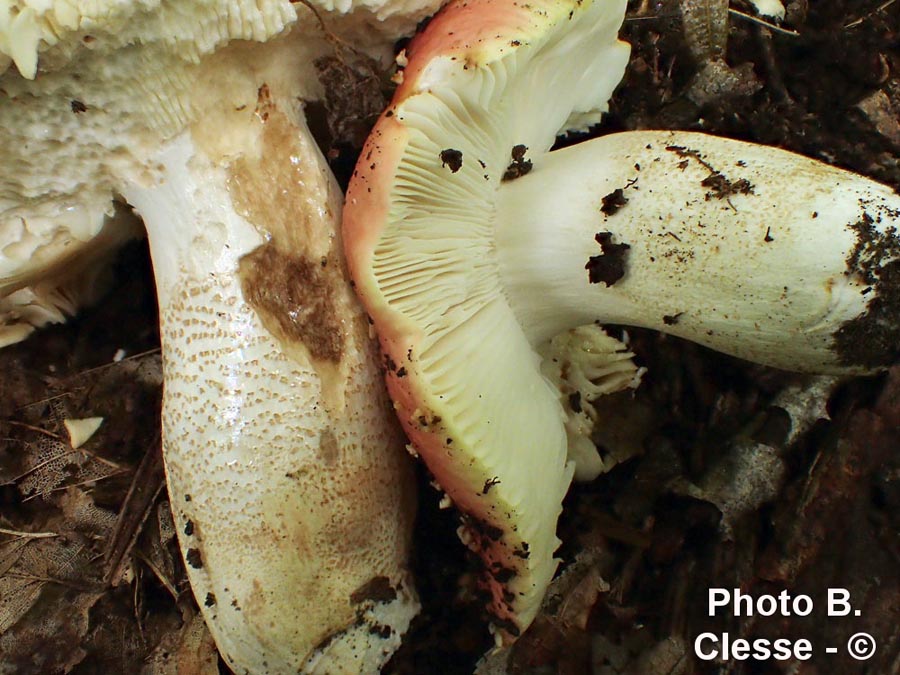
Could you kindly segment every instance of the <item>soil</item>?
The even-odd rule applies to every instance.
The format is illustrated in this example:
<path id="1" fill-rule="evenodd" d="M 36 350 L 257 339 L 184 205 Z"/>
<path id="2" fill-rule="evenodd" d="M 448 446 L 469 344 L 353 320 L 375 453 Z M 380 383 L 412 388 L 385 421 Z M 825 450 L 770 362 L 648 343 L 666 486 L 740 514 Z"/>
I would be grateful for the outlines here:
<path id="1" fill-rule="evenodd" d="M 593 482 L 572 487 L 560 524 L 562 572 L 541 615 L 509 654 L 481 667 L 484 673 L 795 673 L 899 673 L 900 664 L 900 367 L 875 377 L 842 380 L 804 377 L 748 364 L 660 334 L 629 329 L 632 348 L 648 373 L 635 395 L 615 395 L 597 405 L 601 418 L 617 420 L 599 429 L 596 443 L 616 467 Z M 66 325 L 44 329 L 24 343 L 0 351 L 0 519 L 1 530 L 56 534 L 35 539 L 0 533 L 0 671 L 21 673 L 224 672 L 188 588 L 167 508 L 159 459 L 160 365 L 152 278 L 145 247 L 131 244 L 118 261 L 116 292 Z M 783 32 L 731 15 L 724 64 L 710 65 L 686 36 L 678 0 L 632 0 L 622 36 L 634 46 L 631 64 L 604 123 L 592 133 L 651 128 L 699 130 L 782 147 L 845 167 L 900 188 L 900 5 L 882 0 L 790 0 Z M 468 675 L 491 644 L 475 585 L 475 563 L 456 538 L 457 517 L 437 507 L 439 498 L 422 470 L 415 564 L 424 609 L 385 673 Z M 815 651 L 810 660 L 715 662 L 696 658 L 692 641 L 705 632 L 737 638 L 809 639 Z M 339 111 L 347 103 L 338 96 L 310 127 L 323 130 L 324 149 L 339 176 L 347 177 L 371 117 Z M 708 616 L 709 588 L 737 589 L 752 596 L 809 595 L 814 609 L 803 617 L 803 600 L 785 616 L 736 616 L 732 609 Z M 82 452 L 66 451 L 62 419 L 103 415 L 104 423 Z M 876 654 L 864 662 L 849 658 L 846 645 L 850 636 L 864 631 L 878 640 Z M 847 589 L 856 614 L 827 616 L 827 589 Z M 734 0 L 731 7 L 749 13 L 749 4 Z M 343 64 L 328 71 L 347 78 Z"/>

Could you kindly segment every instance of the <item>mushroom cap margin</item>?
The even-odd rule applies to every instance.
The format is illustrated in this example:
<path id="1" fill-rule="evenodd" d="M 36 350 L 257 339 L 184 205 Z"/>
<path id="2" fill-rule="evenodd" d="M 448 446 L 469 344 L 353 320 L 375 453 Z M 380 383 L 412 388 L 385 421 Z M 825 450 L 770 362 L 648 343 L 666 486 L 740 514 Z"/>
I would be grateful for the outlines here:
<path id="1" fill-rule="evenodd" d="M 550 426 L 560 427 L 544 455 L 546 475 L 541 467 L 531 469 L 540 475 L 541 525 L 532 524 L 519 510 L 531 499 L 527 491 L 497 489 L 489 500 L 485 498 L 493 484 L 489 465 L 459 451 L 464 442 L 451 447 L 460 425 L 433 390 L 430 377 L 420 370 L 416 356 L 425 335 L 415 319 L 392 307 L 382 291 L 373 269 L 378 244 L 391 216 L 393 184 L 412 139 L 409 129 L 401 122 L 406 101 L 431 92 L 431 87 L 470 68 L 506 56 L 534 36 L 539 44 L 542 30 L 573 16 L 576 10 L 592 6 L 589 2 L 523 4 L 488 1 L 449 4 L 408 47 L 409 58 L 391 107 L 382 114 L 364 147 L 347 194 L 344 216 L 345 247 L 352 279 L 376 329 L 386 358 L 387 384 L 402 425 L 442 486 L 463 514 L 462 539 L 485 560 L 491 608 L 499 641 L 512 641 L 533 618 L 544 590 L 557 566 L 551 555 L 556 548 L 555 522 L 572 475 L 572 465 L 566 463 L 562 414 L 557 398 L 539 372 L 536 357 L 522 334 L 512 338 L 526 355 L 522 370 L 535 371 L 526 388 L 513 393 L 525 397 L 536 393 L 552 408 Z M 529 134 L 536 151 L 545 152 L 570 111 L 580 113 L 606 104 L 595 96 L 572 95 L 572 108 L 554 116 L 554 129 Z M 616 41 L 613 29 L 613 45 L 623 69 L 628 47 Z M 611 8 L 612 23 L 621 3 L 615 5 L 594 5 L 598 12 Z M 528 539 L 538 542 L 529 555 Z M 506 5 L 515 9 L 505 15 L 500 9 Z M 503 315 L 497 323 L 515 324 Z M 451 35 L 449 45 L 441 39 Z"/>

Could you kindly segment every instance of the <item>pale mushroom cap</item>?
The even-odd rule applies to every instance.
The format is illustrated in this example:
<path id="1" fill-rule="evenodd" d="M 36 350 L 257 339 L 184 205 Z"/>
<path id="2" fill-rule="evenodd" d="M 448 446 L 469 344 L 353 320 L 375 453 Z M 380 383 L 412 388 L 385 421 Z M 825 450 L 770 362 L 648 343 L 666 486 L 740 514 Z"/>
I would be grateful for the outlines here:
<path id="1" fill-rule="evenodd" d="M 24 79 L 14 67 L 0 75 L 0 147 L 5 148 L 0 180 L 0 298 L 27 287 L 35 300 L 49 307 L 58 306 L 52 294 L 75 295 L 65 291 L 73 279 L 54 272 L 79 267 L 75 282 L 83 270 L 100 265 L 121 242 L 135 236 L 134 230 L 115 222 L 100 236 L 113 213 L 113 200 L 121 175 L 143 171 L 145 159 L 159 141 L 171 137 L 200 116 L 204 103 L 192 95 L 199 59 L 235 37 L 263 41 L 276 35 L 297 18 L 290 2 L 271 2 L 223 13 L 217 4 L 184 2 L 162 8 L 159 3 L 86 3 L 80 8 L 63 1 L 53 3 L 17 2 L 0 12 L 0 53 L 12 54 L 25 76 L 35 78 L 39 54 L 41 70 L 37 79 Z M 31 325 L 59 319 L 78 308 L 76 300 L 61 307 L 55 316 L 36 316 L 20 303 L 0 300 L 0 322 L 8 333 L 28 334 Z"/>
<path id="2" fill-rule="evenodd" d="M 261 2 L 200 2 L 193 0 L 144 0 L 137 2 L 114 0 L 8 0 L 0 9 L 0 74 L 13 63 L 25 78 L 34 79 L 39 69 L 46 72 L 58 70 L 85 51 L 108 54 L 127 46 L 159 44 L 185 61 L 194 63 L 226 42 L 237 39 L 263 42 L 297 20 L 298 16 L 309 11 L 302 4 L 285 0 L 265 0 Z M 352 36 L 356 47 L 386 53 L 384 41 L 408 34 L 418 22 L 440 6 L 440 0 L 308 0 L 307 5 L 321 12 L 326 21 L 340 14 L 353 16 L 330 27 L 340 35 Z"/>
<path id="3" fill-rule="evenodd" d="M 507 168 L 513 146 L 522 145 L 539 154 L 549 149 L 559 131 L 584 122 L 571 114 L 602 110 L 624 69 L 629 47 L 615 40 L 625 2 L 452 2 L 409 45 L 400 87 L 365 145 L 345 201 L 344 228 L 348 262 L 356 287 L 374 323 L 387 359 L 387 383 L 402 424 L 444 491 L 464 515 L 460 537 L 484 559 L 497 639 L 512 640 L 530 623 L 555 568 L 555 523 L 573 471 L 566 461 L 566 441 L 557 394 L 540 372 L 539 361 L 498 289 L 496 270 L 480 269 L 492 256 L 450 232 L 432 236 L 424 229 L 427 218 L 439 218 L 477 229 L 492 210 L 493 195 Z M 579 56 L 587 43 L 595 45 L 577 72 L 560 65 Z M 539 81 L 541 106 L 532 106 Z M 452 136 L 453 147 L 439 145 Z"/>
<path id="4" fill-rule="evenodd" d="M 145 2 L 92 2 L 19 0 L 0 6 L 0 145 L 4 152 L 0 181 L 0 346 L 22 340 L 36 325 L 61 321 L 91 297 L 77 287 L 82 274 L 57 276 L 53 271 L 78 259 L 81 270 L 105 264 L 110 252 L 136 234 L 117 223 L 99 240 L 98 236 L 114 213 L 112 201 L 121 175 L 146 169 L 145 160 L 157 145 L 193 123 L 202 124 L 209 91 L 227 84 L 221 76 L 207 83 L 199 71 L 201 59 L 231 41 L 265 42 L 293 27 L 306 35 L 281 80 L 290 78 L 299 97 L 309 101 L 322 95 L 313 60 L 330 50 L 314 16 L 304 5 L 283 0 L 244 3 L 149 0 Z M 385 0 L 362 2 L 312 1 L 329 30 L 364 52 L 384 62 L 394 40 L 439 6 L 439 0 L 418 0 L 396 4 Z M 254 102 L 235 90 L 234 107 L 244 106 L 249 117 Z"/>

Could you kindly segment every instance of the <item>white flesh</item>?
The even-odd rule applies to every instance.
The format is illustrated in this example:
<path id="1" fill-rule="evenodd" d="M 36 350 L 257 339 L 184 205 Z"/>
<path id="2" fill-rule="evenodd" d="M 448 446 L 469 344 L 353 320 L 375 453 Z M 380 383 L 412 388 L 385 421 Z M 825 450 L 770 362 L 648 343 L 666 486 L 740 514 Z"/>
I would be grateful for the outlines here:
<path id="1" fill-rule="evenodd" d="M 193 591 L 225 659 L 236 672 L 372 672 L 389 657 L 418 607 L 404 566 L 411 516 L 403 443 L 392 424 L 363 318 L 349 298 L 349 288 L 334 288 L 346 349 L 337 370 L 311 359 L 301 340 L 277 341 L 242 295 L 239 259 L 267 242 L 261 227 L 240 213 L 234 195 L 235 173 L 213 162 L 185 133 L 166 146 L 157 157 L 165 169 L 153 185 L 129 184 L 123 195 L 142 214 L 148 231 L 158 288 L 165 375 L 163 441 L 170 498 Z M 340 207 L 328 168 L 313 155 L 300 155 L 304 184 L 271 186 L 275 194 L 290 188 L 300 191 L 299 200 L 309 200 L 311 213 L 295 213 L 299 227 L 318 228 L 297 255 L 329 254 Z M 391 602 L 369 597 L 364 587 L 375 578 L 397 593 Z M 298 126 L 299 144 L 309 153 L 312 145 Z"/>

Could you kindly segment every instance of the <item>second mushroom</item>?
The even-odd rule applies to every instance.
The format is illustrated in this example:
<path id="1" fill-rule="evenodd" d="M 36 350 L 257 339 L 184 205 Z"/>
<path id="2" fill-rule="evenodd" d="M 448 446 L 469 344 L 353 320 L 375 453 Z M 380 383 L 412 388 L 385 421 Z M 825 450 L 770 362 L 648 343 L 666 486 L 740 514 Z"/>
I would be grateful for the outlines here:
<path id="1" fill-rule="evenodd" d="M 661 330 L 758 363 L 808 372 L 866 373 L 891 364 L 898 356 L 900 300 L 900 197 L 884 185 L 783 150 L 691 133 L 646 131 L 614 134 L 550 153 L 557 134 L 596 122 L 624 70 L 630 49 L 616 38 L 626 2 L 473 0 L 451 3 L 408 46 L 400 87 L 368 139 L 348 193 L 344 214 L 345 245 L 353 279 L 391 364 L 386 380 L 402 424 L 441 487 L 462 515 L 461 538 L 482 560 L 497 641 L 512 642 L 530 623 L 556 567 L 556 521 L 572 476 L 591 477 L 603 468 L 585 448 L 569 402 L 554 383 L 593 381 L 600 392 L 635 384 L 638 373 L 625 346 L 594 327 L 569 330 L 595 322 L 639 326 Z"/>

